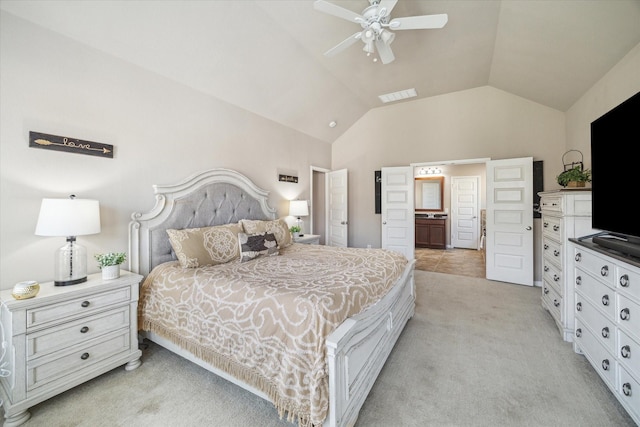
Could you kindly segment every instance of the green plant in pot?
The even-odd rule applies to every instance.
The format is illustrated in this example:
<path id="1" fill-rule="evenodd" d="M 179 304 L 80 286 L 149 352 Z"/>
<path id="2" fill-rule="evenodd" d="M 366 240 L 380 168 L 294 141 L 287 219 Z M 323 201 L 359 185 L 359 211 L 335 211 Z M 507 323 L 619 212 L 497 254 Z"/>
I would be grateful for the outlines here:
<path id="1" fill-rule="evenodd" d="M 98 262 L 99 266 L 102 271 L 102 276 L 103 280 L 110 280 L 118 278 L 120 275 L 120 266 L 126 259 L 126 254 L 121 252 L 119 253 L 113 252 L 102 254 L 95 254 L 94 257 Z"/>
<path id="2" fill-rule="evenodd" d="M 289 230 L 293 235 L 294 237 L 298 236 L 301 230 L 301 227 L 296 225 L 292 226 L 291 226 Z"/>
<path id="3" fill-rule="evenodd" d="M 564 187 L 584 187 L 586 182 L 591 182 L 591 171 L 588 169 L 582 169 L 579 165 L 573 168 L 565 171 L 560 174 L 556 177 L 558 184 Z"/>

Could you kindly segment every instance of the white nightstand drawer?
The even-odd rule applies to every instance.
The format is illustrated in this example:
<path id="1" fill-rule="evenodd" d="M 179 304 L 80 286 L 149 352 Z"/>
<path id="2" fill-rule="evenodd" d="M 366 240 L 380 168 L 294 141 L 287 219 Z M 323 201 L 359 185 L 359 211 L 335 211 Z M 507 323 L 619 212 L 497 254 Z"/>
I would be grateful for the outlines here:
<path id="1" fill-rule="evenodd" d="M 97 337 L 106 333 L 120 329 L 129 327 L 130 319 L 130 309 L 128 305 L 119 308 L 87 317 L 52 328 L 39 331 L 27 335 L 27 358 L 30 359 L 36 358 L 56 351 Z"/>
<path id="2" fill-rule="evenodd" d="M 110 334 L 99 339 L 89 341 L 85 345 L 72 348 L 64 352 L 54 353 L 55 357 L 43 357 L 27 363 L 27 391 L 32 391 L 37 388 L 57 380 L 66 383 L 66 376 L 72 374 L 78 377 L 83 369 L 92 369 L 99 362 L 113 356 L 130 350 L 130 334 L 128 329 L 117 334 Z"/>
<path id="3" fill-rule="evenodd" d="M 84 297 L 27 310 L 27 329 L 41 326 L 51 322 L 62 322 L 68 320 L 67 318 L 81 317 L 114 304 L 129 302 L 131 298 L 130 287 L 126 286 L 121 288 L 110 291 L 95 294 Z"/>

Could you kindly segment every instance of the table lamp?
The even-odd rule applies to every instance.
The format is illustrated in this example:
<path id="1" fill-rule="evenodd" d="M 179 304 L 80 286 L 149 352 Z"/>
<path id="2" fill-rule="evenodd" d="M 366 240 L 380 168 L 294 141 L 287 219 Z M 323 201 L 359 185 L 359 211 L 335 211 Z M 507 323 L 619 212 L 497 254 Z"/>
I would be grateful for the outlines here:
<path id="1" fill-rule="evenodd" d="M 36 235 L 66 237 L 67 243 L 55 253 L 54 280 L 55 286 L 63 286 L 81 283 L 87 281 L 87 255 L 86 248 L 76 243 L 76 236 L 94 234 L 101 232 L 100 221 L 99 202 L 95 200 L 83 199 L 76 199 L 73 194 L 67 199 L 43 199 L 35 232 Z"/>
<path id="2" fill-rule="evenodd" d="M 296 225 L 300 227 L 300 231 L 302 235 L 302 225 L 301 216 L 309 216 L 308 204 L 307 200 L 290 200 L 290 206 L 289 215 L 296 217 Z"/>

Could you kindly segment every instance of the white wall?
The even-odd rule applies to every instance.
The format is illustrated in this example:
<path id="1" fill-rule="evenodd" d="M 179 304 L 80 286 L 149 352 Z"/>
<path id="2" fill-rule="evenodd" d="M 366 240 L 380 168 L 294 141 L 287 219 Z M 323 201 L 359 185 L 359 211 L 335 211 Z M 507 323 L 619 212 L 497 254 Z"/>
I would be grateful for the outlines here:
<path id="1" fill-rule="evenodd" d="M 98 270 L 93 258 L 94 252 L 127 251 L 127 227 L 132 211 L 149 211 L 153 206 L 152 185 L 174 183 L 196 172 L 216 167 L 223 167 L 238 170 L 270 192 L 270 202 L 282 217 L 288 214 L 288 199 L 309 197 L 310 165 L 329 168 L 331 146 L 327 144 L 142 69 L 2 12 L 0 19 L 0 199 L 0 289 L 7 289 L 22 280 L 50 281 L 53 277 L 53 253 L 64 244 L 64 238 L 42 237 L 33 235 L 41 200 L 45 197 L 65 197 L 73 193 L 79 197 L 99 199 L 101 205 L 102 231 L 99 235 L 79 237 L 78 241 L 88 248 L 90 273 Z M 115 145 L 114 160 L 28 147 L 29 130 Z M 278 183 L 278 172 L 294 173 L 299 176 L 299 184 Z"/>
<path id="2" fill-rule="evenodd" d="M 487 86 L 379 108 L 370 111 L 338 140 L 333 144 L 332 165 L 334 169 L 348 168 L 349 172 L 349 246 L 365 247 L 368 243 L 377 248 L 381 243 L 381 216 L 374 213 L 374 171 L 386 166 L 400 166 L 412 163 L 484 158 L 500 159 L 531 156 L 536 160 L 544 160 L 544 185 L 547 190 L 560 187 L 555 183 L 555 176 L 562 170 L 561 157 L 565 150 L 565 124 L 564 113 L 490 87 Z"/>

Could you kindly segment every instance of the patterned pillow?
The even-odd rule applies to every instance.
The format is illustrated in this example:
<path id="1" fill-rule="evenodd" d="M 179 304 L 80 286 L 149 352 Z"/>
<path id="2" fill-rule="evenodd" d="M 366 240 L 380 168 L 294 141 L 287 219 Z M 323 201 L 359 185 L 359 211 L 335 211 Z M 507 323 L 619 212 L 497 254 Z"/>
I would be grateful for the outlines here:
<path id="1" fill-rule="evenodd" d="M 237 223 L 223 225 L 199 228 L 177 230 L 168 228 L 167 232 L 172 247 L 180 263 L 183 268 L 194 268 L 225 263 L 233 260 L 239 258 L 238 233 L 242 232 L 241 226 Z"/>
<path id="2" fill-rule="evenodd" d="M 240 253 L 240 258 L 241 262 L 249 261 L 262 256 L 274 256 L 279 254 L 276 238 L 273 233 L 250 234 L 240 233 L 239 232 L 238 237 Z"/>
<path id="3" fill-rule="evenodd" d="M 284 248 L 292 244 L 292 237 L 285 219 L 269 220 L 252 220 L 242 219 L 240 222 L 245 234 L 251 234 L 270 233 L 274 234 L 279 247 Z"/>

